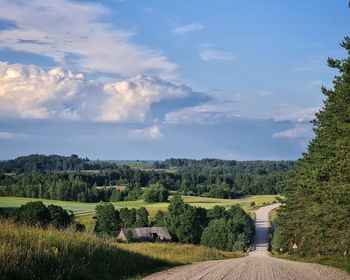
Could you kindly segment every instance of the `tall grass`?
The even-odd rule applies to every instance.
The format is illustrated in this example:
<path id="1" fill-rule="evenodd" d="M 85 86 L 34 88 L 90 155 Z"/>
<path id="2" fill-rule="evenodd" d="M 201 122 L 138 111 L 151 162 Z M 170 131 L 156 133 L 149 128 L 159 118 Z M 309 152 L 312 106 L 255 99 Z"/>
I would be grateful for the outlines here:
<path id="1" fill-rule="evenodd" d="M 44 229 L 15 224 L 10 221 L 0 220 L 0 279 L 109 279 L 127 279 L 136 277 L 176 265 L 211 259 L 233 257 L 234 255 L 207 248 L 186 245 L 166 244 L 119 244 L 110 238 L 100 238 L 91 233 L 76 233 L 71 230 L 61 231 L 53 229 Z"/>
<path id="2" fill-rule="evenodd" d="M 272 252 L 272 255 L 275 257 L 281 258 L 294 261 L 302 262 L 313 263 L 330 266 L 334 267 L 350 272 L 350 257 L 348 256 L 331 256 L 309 257 L 296 255 L 292 255 L 287 253 L 283 254 L 279 254 L 278 252 Z"/>
<path id="3" fill-rule="evenodd" d="M 188 264 L 205 260 L 213 260 L 229 258 L 240 257 L 244 256 L 244 253 L 236 252 L 226 252 L 215 249 L 202 246 L 192 245 L 188 244 L 166 243 L 129 243 L 123 244 L 121 243 L 116 246 L 130 252 L 137 252 L 143 255 L 168 262 L 174 265 L 179 265 Z"/>

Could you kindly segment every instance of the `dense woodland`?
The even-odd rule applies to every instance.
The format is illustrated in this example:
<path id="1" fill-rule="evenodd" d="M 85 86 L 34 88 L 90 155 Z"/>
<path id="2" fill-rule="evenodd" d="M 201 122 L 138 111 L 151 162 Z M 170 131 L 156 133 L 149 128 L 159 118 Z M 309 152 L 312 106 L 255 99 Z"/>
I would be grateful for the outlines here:
<path id="1" fill-rule="evenodd" d="M 325 96 L 324 105 L 313 122 L 315 134 L 313 141 L 309 144 L 308 151 L 297 163 L 295 171 L 291 173 L 285 184 L 287 198 L 284 205 L 280 211 L 275 226 L 274 237 L 272 245 L 276 250 L 280 248 L 298 253 L 302 255 L 313 256 L 332 255 L 345 256 L 350 254 L 350 116 L 350 56 L 343 60 L 328 59 L 329 66 L 337 70 L 339 74 L 333 80 L 333 89 L 321 88 Z M 350 55 L 350 40 L 348 36 L 341 44 Z M 295 243 L 298 249 L 291 249 Z"/>
<path id="2" fill-rule="evenodd" d="M 32 155 L 0 163 L 0 196 L 15 196 L 89 202 L 131 200 L 139 199 L 142 195 L 142 188 L 148 187 L 157 184 L 159 188 L 174 191 L 180 194 L 193 195 L 221 198 L 232 198 L 248 194 L 276 194 L 280 192 L 280 184 L 288 172 L 294 168 L 294 161 L 248 161 L 244 162 L 209 159 L 198 160 L 176 159 L 170 159 L 163 162 L 155 162 L 152 169 L 143 170 L 108 162 L 94 161 L 78 158 L 75 154 L 69 157 L 57 156 Z M 114 190 L 108 187 L 117 185 L 126 186 L 126 190 Z"/>

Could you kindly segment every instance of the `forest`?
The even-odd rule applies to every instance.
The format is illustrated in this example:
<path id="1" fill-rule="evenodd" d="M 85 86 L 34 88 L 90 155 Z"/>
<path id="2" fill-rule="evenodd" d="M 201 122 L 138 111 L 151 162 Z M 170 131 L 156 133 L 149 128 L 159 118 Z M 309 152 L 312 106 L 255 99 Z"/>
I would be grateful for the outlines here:
<path id="1" fill-rule="evenodd" d="M 53 155 L 49 156 L 41 155 L 31 155 L 0 163 L 0 196 L 13 196 L 39 198 L 86 202 L 136 200 L 141 197 L 144 189 L 156 185 L 160 188 L 179 194 L 219 198 L 235 198 L 243 195 L 262 194 L 275 194 L 280 193 L 281 182 L 294 167 L 294 161 L 246 161 L 242 162 L 211 159 L 196 160 L 178 159 L 170 159 L 163 162 L 155 162 L 152 169 L 137 169 L 124 165 L 119 165 L 115 163 L 82 159 L 74 155 L 67 157 Z M 124 186 L 122 190 L 117 190 L 113 186 Z"/>

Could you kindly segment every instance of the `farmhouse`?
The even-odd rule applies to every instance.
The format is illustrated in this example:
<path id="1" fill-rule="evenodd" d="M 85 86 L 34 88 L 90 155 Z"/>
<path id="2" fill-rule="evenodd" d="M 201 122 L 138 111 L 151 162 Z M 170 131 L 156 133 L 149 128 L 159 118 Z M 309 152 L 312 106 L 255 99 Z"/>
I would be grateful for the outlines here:
<path id="1" fill-rule="evenodd" d="M 171 242 L 173 240 L 172 239 L 167 228 L 163 227 L 144 227 L 140 228 L 122 228 L 118 236 L 117 235 L 117 239 L 128 242 L 141 242 L 150 241 L 152 242 L 158 240 L 167 242 Z"/>

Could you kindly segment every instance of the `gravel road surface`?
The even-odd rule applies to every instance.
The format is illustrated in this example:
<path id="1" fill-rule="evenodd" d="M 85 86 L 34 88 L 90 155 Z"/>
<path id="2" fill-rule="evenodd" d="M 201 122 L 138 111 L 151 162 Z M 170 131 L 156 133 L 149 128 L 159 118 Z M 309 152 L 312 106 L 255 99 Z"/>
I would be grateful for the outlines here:
<path id="1" fill-rule="evenodd" d="M 209 279 L 213 280 L 220 279 L 245 280 L 350 280 L 350 274 L 337 269 L 325 266 L 314 264 L 303 263 L 291 261 L 270 257 L 267 250 L 267 235 L 269 223 L 268 222 L 268 213 L 279 205 L 270 205 L 256 210 L 256 233 L 254 250 L 247 257 L 224 260 L 202 262 L 178 267 L 174 268 L 150 275 L 143 279 L 152 280 L 159 280 L 164 279 L 171 280 L 192 279 L 190 280 Z"/>

